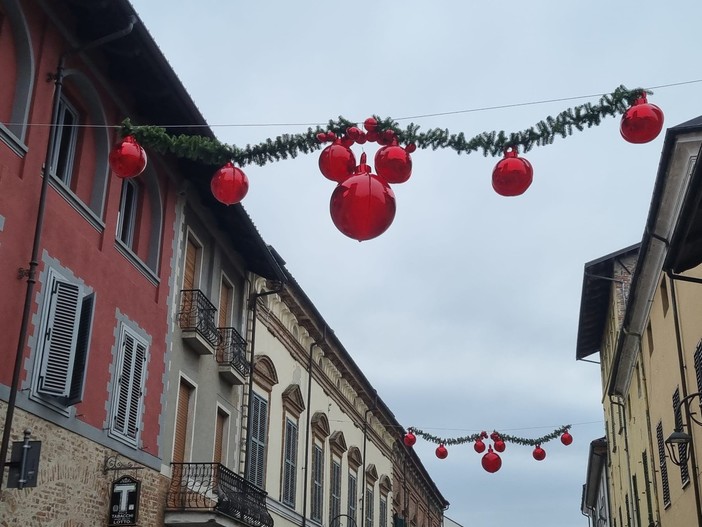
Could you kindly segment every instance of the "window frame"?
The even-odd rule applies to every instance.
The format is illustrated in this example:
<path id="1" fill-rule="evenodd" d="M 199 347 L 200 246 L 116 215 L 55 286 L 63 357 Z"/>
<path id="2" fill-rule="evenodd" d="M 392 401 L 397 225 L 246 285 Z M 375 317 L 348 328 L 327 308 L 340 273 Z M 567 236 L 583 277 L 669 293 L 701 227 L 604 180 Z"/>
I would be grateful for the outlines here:
<path id="1" fill-rule="evenodd" d="M 116 235 L 116 239 L 135 253 L 134 241 L 137 230 L 137 214 L 139 207 L 141 190 L 136 181 L 129 179 L 123 180 L 120 198 L 120 203 L 118 211 Z M 128 199 L 127 195 L 130 189 L 132 189 L 132 195 Z"/>
<path id="2" fill-rule="evenodd" d="M 342 470 L 342 465 L 341 460 L 336 456 L 332 456 L 330 467 L 330 488 L 329 511 L 329 523 L 330 527 L 335 527 L 331 524 L 335 518 L 341 515 L 342 487 L 342 480 L 341 476 Z"/>
<path id="3" fill-rule="evenodd" d="M 373 527 L 374 517 L 374 487 L 367 483 L 365 491 L 365 512 L 364 527 Z"/>
<path id="4" fill-rule="evenodd" d="M 285 505 L 295 508 L 296 500 L 297 457 L 298 449 L 299 430 L 297 421 L 286 415 L 285 420 L 283 447 L 283 461 L 282 474 L 281 497 L 281 502 Z"/>
<path id="5" fill-rule="evenodd" d="M 67 188 L 71 188 L 71 180 L 72 180 L 76 151 L 78 143 L 78 126 L 81 115 L 65 94 L 61 94 L 58 104 L 58 122 L 61 123 L 55 130 L 54 142 L 51 149 L 49 168 L 49 173 L 55 178 L 63 183 Z M 61 175 L 57 172 L 64 148 L 65 147 L 65 157 Z M 65 124 L 66 115 L 71 115 L 73 118 L 73 122 L 70 126 Z M 68 142 L 64 145 L 63 140 L 67 131 L 68 133 Z"/>
<path id="6" fill-rule="evenodd" d="M 248 436 L 248 448 L 250 448 L 249 465 L 248 473 L 246 477 L 248 481 L 262 489 L 265 488 L 266 465 L 268 422 L 268 399 L 256 392 L 252 392 L 252 416 L 251 420 L 252 428 Z"/>
<path id="7" fill-rule="evenodd" d="M 358 505 L 357 507 L 358 493 L 358 469 L 353 469 L 349 468 L 347 482 L 348 480 L 347 505 L 347 515 L 353 519 L 353 523 L 356 524 Z"/>
<path id="8" fill-rule="evenodd" d="M 311 486 L 311 503 L 310 520 L 321 523 L 323 518 L 324 492 L 324 445 L 316 441 L 312 444 L 312 455 Z"/>

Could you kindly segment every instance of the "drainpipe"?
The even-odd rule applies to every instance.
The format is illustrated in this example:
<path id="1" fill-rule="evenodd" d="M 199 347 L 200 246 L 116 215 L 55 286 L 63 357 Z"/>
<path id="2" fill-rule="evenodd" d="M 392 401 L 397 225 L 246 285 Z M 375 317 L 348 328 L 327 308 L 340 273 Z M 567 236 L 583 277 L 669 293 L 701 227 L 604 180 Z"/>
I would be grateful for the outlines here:
<path id="1" fill-rule="evenodd" d="M 23 353 L 25 349 L 34 288 L 43 228 L 47 192 L 50 176 L 50 163 L 58 125 L 59 102 L 62 94 L 65 61 L 69 56 L 92 49 L 130 34 L 137 20 L 136 16 L 130 16 L 128 25 L 123 29 L 95 40 L 82 46 L 69 49 L 60 55 L 56 71 L 53 76 L 55 87 L 53 97 L 51 123 L 45 156 L 43 176 L 40 190 L 39 201 L 31 256 L 28 269 L 20 269 L 20 278 L 27 277 L 27 286 L 11 384 L 0 450 L 0 491 L 3 484 L 8 450 L 19 382 Z"/>
<path id="2" fill-rule="evenodd" d="M 633 491 L 632 476 L 629 445 L 628 440 L 628 431 L 626 409 L 625 404 L 619 401 L 615 401 L 614 397 L 622 400 L 622 396 L 613 396 L 610 396 L 610 403 L 620 407 L 619 413 L 622 417 L 624 437 L 624 445 L 626 462 L 628 478 L 629 494 L 632 498 L 632 513 L 635 514 L 638 507 L 638 496 L 635 496 Z"/>
<path id="3" fill-rule="evenodd" d="M 374 401 L 373 408 L 369 408 L 365 411 L 363 432 L 364 436 L 363 445 L 363 464 L 362 485 L 361 508 L 361 526 L 365 527 L 365 507 L 366 485 L 366 458 L 367 436 L 367 419 L 368 413 L 377 409 L 377 404 L 378 398 L 377 391 L 374 391 Z"/>
<path id="4" fill-rule="evenodd" d="M 307 398 L 306 421 L 305 453 L 304 472 L 303 498 L 302 527 L 306 527 L 307 513 L 307 500 L 309 484 L 309 479 L 308 475 L 309 471 L 310 434 L 311 422 L 311 400 L 312 378 L 313 356 L 313 348 L 321 343 L 326 341 L 327 326 L 325 324 L 323 331 L 322 340 L 314 342 L 310 345 L 308 359 L 308 375 Z"/>
<path id="5" fill-rule="evenodd" d="M 671 271 L 667 269 L 666 273 L 671 281 L 671 293 L 674 321 L 679 370 L 682 391 L 681 400 L 688 396 L 688 391 L 685 370 L 685 365 L 683 347 L 680 324 L 675 280 L 677 276 L 673 275 Z M 688 429 L 691 439 L 687 447 L 689 449 L 690 459 L 692 466 L 692 472 L 691 476 L 694 490 L 697 516 L 698 526 L 702 527 L 702 511 L 700 503 L 700 492 L 698 476 L 698 469 L 694 444 L 695 444 L 692 424 L 690 423 L 689 407 L 686 405 Z"/>
<path id="6" fill-rule="evenodd" d="M 278 293 L 283 289 L 283 282 L 277 282 L 275 287 L 271 290 L 252 294 L 249 299 L 249 305 L 252 310 L 251 348 L 249 364 L 248 391 L 246 428 L 246 447 L 244 463 L 244 479 L 248 481 L 248 476 L 251 450 L 250 446 L 250 432 L 252 424 L 252 404 L 253 400 L 252 393 L 253 387 L 255 351 L 255 341 L 258 299 L 265 296 Z"/>

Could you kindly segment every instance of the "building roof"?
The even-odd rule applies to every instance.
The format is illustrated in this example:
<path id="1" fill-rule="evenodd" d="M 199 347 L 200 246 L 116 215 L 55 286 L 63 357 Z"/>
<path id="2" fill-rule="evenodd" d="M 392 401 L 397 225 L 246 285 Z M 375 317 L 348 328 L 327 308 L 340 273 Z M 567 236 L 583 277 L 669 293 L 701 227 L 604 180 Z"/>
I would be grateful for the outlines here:
<path id="1" fill-rule="evenodd" d="M 576 349 L 576 360 L 582 359 L 600 351 L 601 344 L 608 311 L 615 261 L 622 258 L 638 252 L 640 244 L 636 244 L 592 261 L 585 264 L 584 270 Z"/>

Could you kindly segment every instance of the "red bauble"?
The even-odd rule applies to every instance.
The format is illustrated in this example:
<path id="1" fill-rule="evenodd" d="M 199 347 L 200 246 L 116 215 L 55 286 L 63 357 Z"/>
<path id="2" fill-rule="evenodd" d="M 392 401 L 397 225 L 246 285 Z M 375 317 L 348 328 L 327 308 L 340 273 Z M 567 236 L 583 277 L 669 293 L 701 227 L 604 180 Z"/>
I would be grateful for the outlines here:
<path id="1" fill-rule="evenodd" d="M 540 461 L 544 460 L 546 456 L 546 452 L 539 446 L 541 445 L 537 445 L 533 452 L 533 456 L 535 460 Z"/>
<path id="2" fill-rule="evenodd" d="M 562 434 L 562 435 L 560 439 L 562 443 L 563 444 L 567 446 L 571 444 L 573 442 L 573 438 L 571 434 L 567 431 Z"/>
<path id="3" fill-rule="evenodd" d="M 372 117 L 368 117 L 364 122 L 364 126 L 365 130 L 369 132 L 373 132 L 377 130 L 377 120 Z"/>
<path id="4" fill-rule="evenodd" d="M 492 451 L 492 447 L 488 447 L 488 452 L 482 457 L 481 463 L 484 469 L 485 470 L 490 473 L 494 473 L 498 471 L 501 467 L 502 462 L 500 456 Z"/>
<path id="5" fill-rule="evenodd" d="M 478 453 L 480 453 L 484 452 L 486 447 L 484 443 L 481 439 L 479 439 L 475 442 L 474 446 L 474 450 Z"/>
<path id="6" fill-rule="evenodd" d="M 662 110 L 655 105 L 648 103 L 646 97 L 645 93 L 623 114 L 620 125 L 620 133 L 625 140 L 631 143 L 638 144 L 650 142 L 658 136 L 662 129 L 664 121 L 664 116 Z"/>
<path id="7" fill-rule="evenodd" d="M 146 155 L 144 150 L 133 136 L 130 135 L 125 137 L 111 149 L 108 160 L 111 169 L 119 178 L 132 178 L 137 176 L 143 172 L 147 163 Z"/>
<path id="8" fill-rule="evenodd" d="M 411 154 L 412 153 L 417 150 L 416 149 L 417 147 L 415 143 L 410 143 L 405 146 L 405 150 L 409 153 Z"/>
<path id="9" fill-rule="evenodd" d="M 495 450 L 500 453 L 505 451 L 506 446 L 504 441 L 500 439 L 499 439 L 495 441 L 494 446 Z"/>
<path id="10" fill-rule="evenodd" d="M 338 185 L 332 194 L 330 202 L 330 213 L 335 226 L 345 235 L 359 241 L 369 240 L 378 236 L 387 230 L 394 219 L 396 208 L 395 196 L 389 185 L 382 179 L 371 173 L 369 168 L 365 163 L 367 154 L 363 153 L 361 159 L 361 163 L 357 168 L 353 175 Z"/>
<path id="11" fill-rule="evenodd" d="M 317 133 L 316 136 L 317 140 L 321 143 L 327 142 L 327 137 L 326 132 L 319 132 L 321 133 Z"/>
<path id="12" fill-rule="evenodd" d="M 518 157 L 516 149 L 511 148 L 506 151 L 503 159 L 498 162 L 493 171 L 492 178 L 492 185 L 494 190 L 499 194 L 503 196 L 515 196 L 523 194 L 531 184 L 533 179 L 533 169 L 528 160 Z"/>
<path id="13" fill-rule="evenodd" d="M 348 137 L 350 137 L 353 141 L 357 142 L 363 133 L 358 127 L 353 126 L 348 128 L 347 128 L 346 132 Z"/>
<path id="14" fill-rule="evenodd" d="M 328 179 L 340 183 L 350 177 L 353 173 L 356 166 L 356 161 L 353 152 L 347 147 L 342 145 L 339 140 L 324 148 L 320 155 L 319 162 L 319 168 L 323 175 Z"/>
<path id="15" fill-rule="evenodd" d="M 444 445 L 440 444 L 437 448 L 435 452 L 437 458 L 441 459 L 445 459 L 448 455 L 448 451 Z"/>
<path id="16" fill-rule="evenodd" d="M 391 145 L 380 148 L 376 153 L 374 163 L 377 174 L 389 183 L 402 183 L 407 181 L 411 177 L 412 163 L 410 154 L 403 148 L 397 145 Z"/>
<path id="17" fill-rule="evenodd" d="M 404 437 L 403 440 L 404 444 L 408 447 L 412 447 L 416 442 L 416 436 L 411 432 L 407 432 Z"/>
<path id="18" fill-rule="evenodd" d="M 229 161 L 215 173 L 211 181 L 211 189 L 212 193 L 217 200 L 226 205 L 230 205 L 238 203 L 246 196 L 249 186 L 248 178 L 242 170 L 236 167 Z"/>

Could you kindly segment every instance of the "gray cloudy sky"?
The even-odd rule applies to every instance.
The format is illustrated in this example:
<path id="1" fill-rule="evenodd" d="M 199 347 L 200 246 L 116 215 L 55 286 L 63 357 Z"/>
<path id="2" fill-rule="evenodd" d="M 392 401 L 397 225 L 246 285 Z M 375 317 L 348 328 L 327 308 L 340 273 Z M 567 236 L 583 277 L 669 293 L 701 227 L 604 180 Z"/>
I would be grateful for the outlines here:
<path id="1" fill-rule="evenodd" d="M 579 510 L 589 442 L 604 434 L 598 366 L 574 361 L 583 264 L 641 240 L 664 135 L 648 145 L 631 145 L 620 139 L 618 119 L 608 119 L 600 126 L 526 153 L 534 168 L 534 184 L 521 198 L 501 198 L 491 189 L 491 172 L 498 159 L 422 149 L 413 154 L 414 172 L 408 183 L 394 186 L 398 212 L 391 228 L 377 239 L 358 244 L 335 229 L 327 210 L 334 185 L 319 173 L 317 153 L 262 167 L 246 167 L 251 186 L 244 205 L 266 241 L 279 251 L 293 274 L 400 421 L 441 436 L 459 436 L 494 429 L 525 437 L 538 437 L 571 422 L 574 444 L 566 448 L 557 441 L 545 445 L 547 460 L 534 462 L 530 448 L 508 445 L 500 472 L 487 475 L 470 445 L 450 448 L 448 460 L 436 460 L 433 446 L 420 440 L 416 449 L 451 506 L 446 515 L 466 526 L 539 526 L 588 525 Z M 702 2 L 690 1 L 490 2 L 429 1 L 279 2 L 133 0 L 139 14 L 208 121 L 216 124 L 316 123 L 340 116 L 361 121 L 371 114 L 400 117 L 612 92 L 617 86 L 652 87 L 700 79 L 698 39 Z M 417 119 L 423 130 L 438 126 L 471 136 L 491 130 L 519 131 L 576 103 L 596 102 L 597 98 Z M 667 128 L 702 114 L 701 83 L 655 89 L 649 100 L 664 109 Z M 243 145 L 306 127 L 213 127 L 222 141 Z M 370 158 L 376 145 L 365 146 Z"/>

